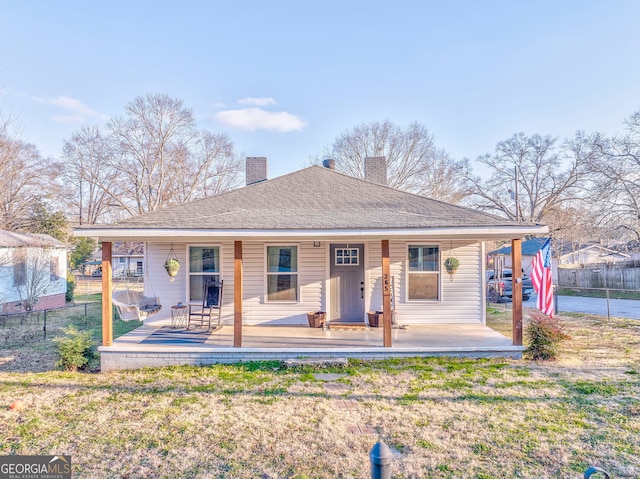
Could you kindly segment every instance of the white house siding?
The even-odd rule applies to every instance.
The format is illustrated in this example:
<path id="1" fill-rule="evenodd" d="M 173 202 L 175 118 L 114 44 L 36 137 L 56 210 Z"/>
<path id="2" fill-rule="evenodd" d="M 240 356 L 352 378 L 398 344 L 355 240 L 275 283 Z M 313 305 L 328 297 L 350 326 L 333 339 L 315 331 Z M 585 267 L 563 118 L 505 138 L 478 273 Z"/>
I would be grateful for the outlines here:
<path id="1" fill-rule="evenodd" d="M 325 247 L 313 247 L 313 242 L 276 242 L 267 244 L 280 245 L 298 245 L 298 278 L 300 299 L 300 303 L 267 302 L 265 284 L 265 243 L 243 241 L 243 324 L 307 324 L 306 312 L 324 309 L 323 296 L 325 285 Z M 164 309 L 153 319 L 169 318 L 171 313 L 170 306 L 181 302 L 186 303 L 187 293 L 187 244 L 172 243 L 175 254 L 182 266 L 180 271 L 172 284 L 163 266 L 169 254 L 172 244 L 148 242 L 145 248 L 145 295 L 159 297 Z M 222 310 L 223 323 L 232 324 L 234 308 L 234 245 L 232 241 L 219 242 L 213 241 L 209 242 L 197 241 L 189 245 L 216 246 L 220 247 L 221 267 L 220 277 L 224 280 Z"/>
<path id="2" fill-rule="evenodd" d="M 483 286 L 479 278 L 484 277 L 481 273 L 482 265 L 482 243 L 463 241 L 441 241 L 412 239 L 410 240 L 390 240 L 390 266 L 391 274 L 394 278 L 394 291 L 396 314 L 396 320 L 401 324 L 460 323 L 480 323 L 484 322 L 483 305 Z M 440 249 L 441 271 L 441 301 L 407 301 L 406 265 L 408 254 L 407 248 L 408 244 L 419 245 L 439 244 Z M 382 303 L 381 264 L 381 242 L 378 241 L 367 243 L 367 272 L 369 288 L 369 299 L 368 306 L 370 310 L 380 309 Z M 460 266 L 452 281 L 441 263 L 451 254 L 459 260 Z"/>
<path id="3" fill-rule="evenodd" d="M 280 242 L 266 243 L 270 245 L 298 245 L 298 273 L 299 303 L 266 302 L 265 273 L 265 243 L 243 243 L 243 270 L 244 280 L 243 323 L 248 324 L 307 324 L 306 312 L 324 310 L 323 295 L 325 286 L 326 268 L 325 256 L 326 250 L 323 242 L 322 247 L 313 247 L 313 243 L 309 241 L 299 242 Z"/>
<path id="4" fill-rule="evenodd" d="M 34 260 L 33 258 L 42 258 L 44 254 L 48 257 L 47 264 L 42 264 L 43 268 L 49 269 L 48 261 L 57 261 L 57 273 L 55 277 L 45 274 L 44 278 L 49 282 L 43 285 L 43 294 L 36 304 L 34 309 L 39 310 L 64 306 L 67 287 L 67 257 L 65 248 L 13 247 L 11 248 L 0 248 L 0 311 L 9 313 L 22 310 L 22 300 L 27 296 L 23 286 L 16 286 L 14 282 L 14 267 L 18 254 L 24 252 L 27 256 L 27 265 L 32 266 L 35 261 L 39 262 L 43 260 Z M 27 273 L 28 278 L 33 273 Z"/>
<path id="5" fill-rule="evenodd" d="M 482 246 L 479 242 L 459 241 L 412 240 L 390 240 L 391 274 L 394 278 L 396 318 L 400 324 L 453 323 L 482 323 L 484 319 L 483 308 L 482 261 Z M 312 241 L 266 243 L 274 245 L 298 245 L 298 269 L 299 303 L 266 302 L 265 273 L 265 243 L 243 241 L 243 323 L 247 325 L 258 324 L 307 324 L 306 312 L 328 309 L 326 291 L 328 271 L 328 242 L 323 241 L 320 247 L 314 247 Z M 460 260 L 460 266 L 452 281 L 443 266 L 441 273 L 441 301 L 406 301 L 406 271 L 407 249 L 408 244 L 436 244 L 440 246 L 441 264 L 451 253 Z M 148 243 L 146 249 L 145 295 L 159 296 L 164 309 L 156 318 L 170 318 L 170 306 L 179 302 L 187 302 L 187 244 L 173 244 L 174 252 L 183 266 L 172 284 L 163 266 L 171 247 L 171 243 Z M 221 258 L 221 277 L 224 281 L 222 315 L 223 323 L 232 324 L 234 307 L 233 289 L 234 281 L 234 245 L 232 241 L 206 243 L 198 240 L 191 245 L 219 246 Z M 368 285 L 367 310 L 380 310 L 382 303 L 381 256 L 381 241 L 365 241 L 365 280 Z"/>

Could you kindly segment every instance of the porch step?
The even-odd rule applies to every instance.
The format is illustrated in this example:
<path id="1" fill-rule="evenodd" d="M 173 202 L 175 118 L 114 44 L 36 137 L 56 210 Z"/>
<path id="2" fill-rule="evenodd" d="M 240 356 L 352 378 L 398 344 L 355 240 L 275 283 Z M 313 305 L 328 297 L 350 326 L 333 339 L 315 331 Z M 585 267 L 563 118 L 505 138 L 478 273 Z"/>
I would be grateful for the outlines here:
<path id="1" fill-rule="evenodd" d="M 329 330 L 367 330 L 368 326 L 363 322 L 349 322 L 331 321 L 329 325 Z"/>

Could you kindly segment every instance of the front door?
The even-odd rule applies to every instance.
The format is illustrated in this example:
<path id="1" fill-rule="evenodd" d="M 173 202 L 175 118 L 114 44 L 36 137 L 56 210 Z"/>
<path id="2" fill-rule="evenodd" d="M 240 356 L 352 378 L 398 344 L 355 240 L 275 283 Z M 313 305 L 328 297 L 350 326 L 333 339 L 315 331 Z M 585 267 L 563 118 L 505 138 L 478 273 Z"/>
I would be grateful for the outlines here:
<path id="1" fill-rule="evenodd" d="M 348 244 L 330 244 L 330 320 L 357 322 L 363 322 L 365 306 L 364 293 L 364 244 Z"/>

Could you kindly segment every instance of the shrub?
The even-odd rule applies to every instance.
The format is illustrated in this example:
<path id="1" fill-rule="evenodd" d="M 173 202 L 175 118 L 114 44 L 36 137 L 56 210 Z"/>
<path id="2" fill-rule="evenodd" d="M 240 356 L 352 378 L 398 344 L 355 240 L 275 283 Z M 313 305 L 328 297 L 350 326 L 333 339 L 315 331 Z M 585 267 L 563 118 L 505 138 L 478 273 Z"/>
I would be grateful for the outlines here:
<path id="1" fill-rule="evenodd" d="M 67 270 L 67 289 L 65 295 L 65 301 L 70 303 L 74 301 L 74 296 L 75 286 L 76 286 L 74 277 L 69 270 L 68 272 Z"/>
<path id="2" fill-rule="evenodd" d="M 67 328 L 63 329 L 65 336 L 53 339 L 57 344 L 57 351 L 59 359 L 55 366 L 63 368 L 69 371 L 75 371 L 79 369 L 90 369 L 94 367 L 98 357 L 97 349 L 93 341 L 91 331 L 79 331 L 72 325 Z"/>
<path id="3" fill-rule="evenodd" d="M 561 342 L 570 338 L 562 329 L 560 323 L 557 318 L 552 318 L 539 314 L 532 314 L 530 322 L 526 326 L 525 331 L 528 341 L 528 345 L 524 352 L 524 356 L 529 359 L 536 360 L 552 360 L 556 359 L 559 351 L 559 346 Z"/>

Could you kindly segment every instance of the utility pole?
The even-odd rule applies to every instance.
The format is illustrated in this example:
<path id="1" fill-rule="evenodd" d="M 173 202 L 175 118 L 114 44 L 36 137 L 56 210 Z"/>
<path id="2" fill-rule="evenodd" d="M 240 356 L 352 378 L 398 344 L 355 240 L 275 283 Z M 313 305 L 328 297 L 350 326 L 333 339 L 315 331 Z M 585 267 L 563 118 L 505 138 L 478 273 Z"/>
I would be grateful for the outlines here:
<path id="1" fill-rule="evenodd" d="M 518 167 L 514 166 L 514 174 L 515 186 L 514 190 L 509 189 L 508 192 L 510 193 L 511 197 L 515 202 L 515 219 L 518 223 L 520 220 L 519 195 Z"/>

